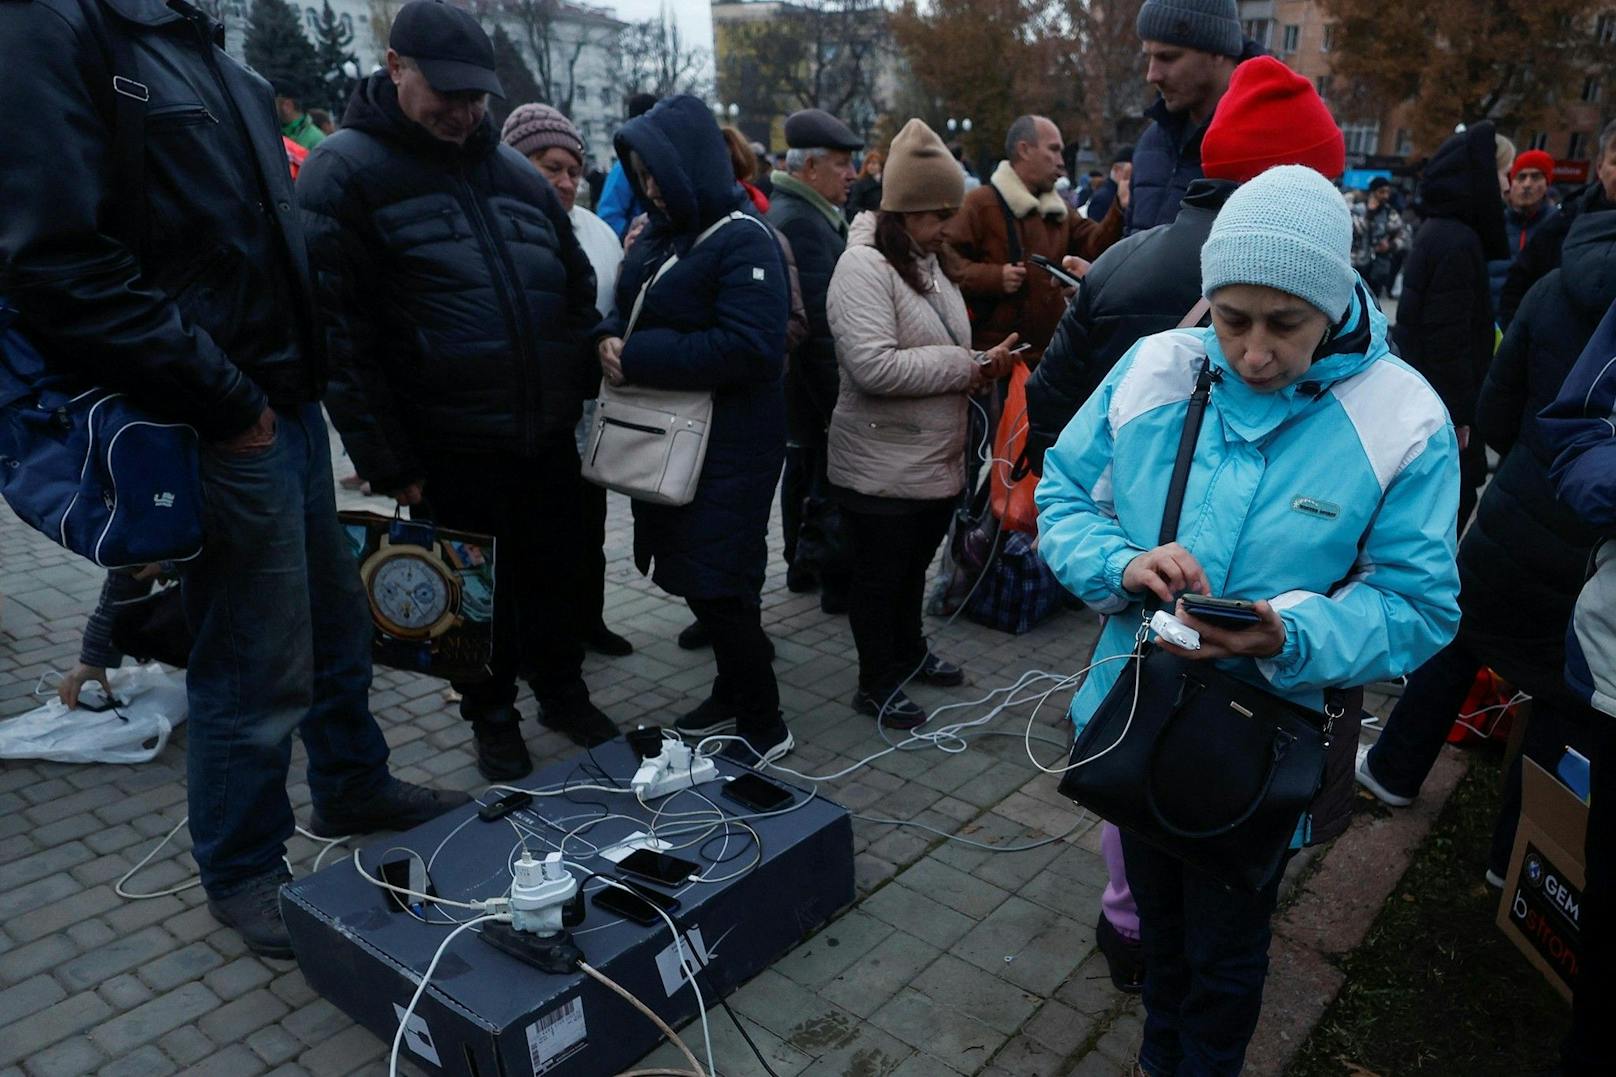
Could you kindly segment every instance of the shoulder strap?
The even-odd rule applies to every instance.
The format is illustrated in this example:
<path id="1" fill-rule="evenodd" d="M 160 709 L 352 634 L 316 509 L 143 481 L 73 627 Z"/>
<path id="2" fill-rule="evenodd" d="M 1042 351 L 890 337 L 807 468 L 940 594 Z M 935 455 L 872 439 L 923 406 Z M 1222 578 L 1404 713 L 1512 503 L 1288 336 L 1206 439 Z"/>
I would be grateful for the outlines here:
<path id="1" fill-rule="evenodd" d="M 1197 374 L 1175 459 L 1158 539 L 1158 546 L 1175 541 L 1186 489 L 1188 475 L 1212 386 L 1220 377 L 1208 357 Z"/>
<path id="2" fill-rule="evenodd" d="M 995 195 L 1006 225 L 1008 251 L 1008 262 L 1017 263 L 1023 260 L 1023 251 L 1018 222 L 1001 191 L 991 183 L 989 185 Z"/>
<path id="3" fill-rule="evenodd" d="M 137 254 L 144 245 L 146 234 L 146 194 L 144 182 L 145 148 L 145 113 L 150 94 L 148 88 L 139 78 L 139 68 L 132 42 L 125 28 L 114 23 L 114 16 L 104 4 L 97 4 L 97 17 L 93 20 L 95 32 L 107 56 L 113 109 L 110 173 L 115 189 L 122 193 L 114 199 L 115 233 L 125 237 Z"/>
<path id="4" fill-rule="evenodd" d="M 1203 296 L 1188 310 L 1176 327 L 1180 329 L 1197 326 L 1208 311 L 1210 306 L 1209 300 Z"/>
<path id="5" fill-rule="evenodd" d="M 625 342 L 632 331 L 643 306 L 644 300 L 650 289 L 660 278 L 676 264 L 680 257 L 677 252 L 673 252 L 644 283 L 636 297 L 623 336 Z M 767 224 L 738 210 L 720 218 L 698 235 L 691 245 L 690 250 L 694 249 L 730 222 L 739 219 L 753 221 L 773 236 Z"/>

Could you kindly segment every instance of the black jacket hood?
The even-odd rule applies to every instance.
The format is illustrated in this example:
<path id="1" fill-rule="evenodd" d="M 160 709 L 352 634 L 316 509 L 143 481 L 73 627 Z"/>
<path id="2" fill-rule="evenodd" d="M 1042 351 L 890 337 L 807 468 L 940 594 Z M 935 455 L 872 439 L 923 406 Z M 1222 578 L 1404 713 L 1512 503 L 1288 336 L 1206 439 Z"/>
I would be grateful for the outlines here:
<path id="1" fill-rule="evenodd" d="M 461 146 L 437 138 L 420 125 L 406 117 L 399 104 L 396 89 L 387 71 L 382 68 L 359 82 L 350 98 L 342 120 L 342 128 L 353 128 L 428 155 L 449 159 L 462 158 L 481 159 L 498 149 L 499 141 L 491 116 L 485 113 L 484 119 Z"/>
<path id="2" fill-rule="evenodd" d="M 694 96 L 682 95 L 665 99 L 648 112 L 626 123 L 616 134 L 613 145 L 634 190 L 645 205 L 651 205 L 628 163 L 630 152 L 637 153 L 659 186 L 667 215 L 676 233 L 697 233 L 748 200 L 736 181 L 724 139 L 707 106 Z"/>
<path id="3" fill-rule="evenodd" d="M 1592 319 L 1597 319 L 1616 299 L 1616 211 L 1580 214 L 1571 227 L 1562 249 L 1561 280 L 1571 300 Z"/>
<path id="4" fill-rule="evenodd" d="M 1484 121 L 1452 136 L 1439 147 L 1426 165 L 1419 187 L 1420 211 L 1424 217 L 1445 217 L 1457 220 L 1475 230 L 1481 239 L 1486 259 L 1494 260 L 1510 257 L 1504 223 L 1504 208 L 1497 177 L 1494 130 L 1492 123 Z"/>

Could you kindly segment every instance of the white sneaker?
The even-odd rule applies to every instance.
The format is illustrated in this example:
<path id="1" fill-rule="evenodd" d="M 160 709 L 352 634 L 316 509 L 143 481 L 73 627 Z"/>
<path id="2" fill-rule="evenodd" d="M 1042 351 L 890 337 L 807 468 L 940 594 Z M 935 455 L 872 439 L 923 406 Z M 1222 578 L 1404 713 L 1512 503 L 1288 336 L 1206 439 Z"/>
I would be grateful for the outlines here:
<path id="1" fill-rule="evenodd" d="M 1413 798 L 1396 794 L 1387 789 L 1373 777 L 1368 764 L 1368 746 L 1359 745 L 1358 754 L 1358 762 L 1355 771 L 1355 780 L 1383 803 L 1393 807 L 1405 807 L 1413 803 Z"/>

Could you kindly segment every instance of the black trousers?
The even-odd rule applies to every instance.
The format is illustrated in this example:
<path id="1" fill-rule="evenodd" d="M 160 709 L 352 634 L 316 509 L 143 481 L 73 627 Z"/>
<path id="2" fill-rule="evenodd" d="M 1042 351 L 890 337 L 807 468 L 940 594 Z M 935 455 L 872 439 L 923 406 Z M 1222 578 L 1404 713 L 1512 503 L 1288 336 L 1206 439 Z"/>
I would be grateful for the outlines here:
<path id="1" fill-rule="evenodd" d="M 581 484 L 580 504 L 582 525 L 579 549 L 581 618 L 585 635 L 604 624 L 606 555 L 604 549 L 607 514 L 607 489 L 584 480 Z"/>
<path id="2" fill-rule="evenodd" d="M 530 681 L 541 705 L 588 696 L 581 675 L 586 620 L 579 566 L 584 532 L 584 490 L 571 433 L 546 445 L 535 459 L 508 454 L 440 454 L 428 465 L 423 504 L 411 510 L 412 518 L 429 518 L 444 526 L 496 536 L 492 677 L 453 685 L 462 696 L 461 715 L 468 720 L 511 718 L 519 677 Z"/>
<path id="3" fill-rule="evenodd" d="M 1562 1064 L 1566 1077 L 1592 1077 L 1609 1073 L 1610 1035 L 1607 1026 L 1616 1008 L 1616 718 L 1600 713 L 1593 725 L 1591 748 L 1591 800 L 1585 844 L 1586 884 L 1583 895 L 1581 926 L 1583 959 L 1575 989 L 1570 1033 L 1563 1047 Z"/>
<path id="4" fill-rule="evenodd" d="M 687 597 L 686 601 L 692 612 L 711 635 L 718 673 L 711 692 L 713 698 L 728 705 L 736 715 L 739 735 L 744 736 L 773 729 L 780 721 L 779 691 L 772 667 L 772 648 L 762 628 L 760 601 L 757 596 L 727 596 L 718 598 Z"/>
<path id="5" fill-rule="evenodd" d="M 853 567 L 848 613 L 859 659 L 859 685 L 869 693 L 890 693 L 915 669 L 928 652 L 921 624 L 926 572 L 949 526 L 955 500 L 916 502 L 915 511 L 889 514 L 860 511 L 843 506 L 842 516 L 851 540 Z"/>

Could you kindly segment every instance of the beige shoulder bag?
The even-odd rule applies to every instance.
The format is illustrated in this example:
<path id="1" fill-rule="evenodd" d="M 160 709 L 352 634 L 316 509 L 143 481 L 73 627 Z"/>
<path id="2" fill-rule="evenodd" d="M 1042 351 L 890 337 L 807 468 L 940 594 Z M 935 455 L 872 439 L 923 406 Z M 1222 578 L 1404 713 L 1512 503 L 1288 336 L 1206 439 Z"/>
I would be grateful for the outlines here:
<path id="1" fill-rule="evenodd" d="M 638 500 L 673 506 L 688 505 L 694 498 L 706 456 L 713 409 L 713 391 L 664 389 L 628 384 L 614 385 L 602 382 L 593 426 L 583 455 L 582 474 L 585 479 Z M 642 287 L 634 303 L 624 335 L 625 344 L 631 334 L 650 288 L 679 260 L 677 253 L 670 255 Z M 691 250 L 734 219 L 750 220 L 767 229 L 763 223 L 737 210 L 716 222 L 696 238 Z"/>

